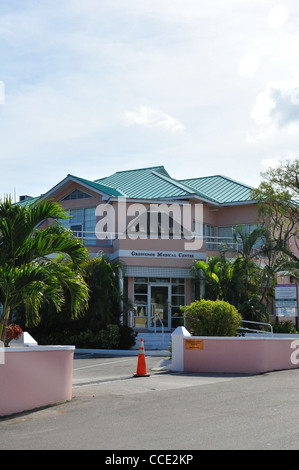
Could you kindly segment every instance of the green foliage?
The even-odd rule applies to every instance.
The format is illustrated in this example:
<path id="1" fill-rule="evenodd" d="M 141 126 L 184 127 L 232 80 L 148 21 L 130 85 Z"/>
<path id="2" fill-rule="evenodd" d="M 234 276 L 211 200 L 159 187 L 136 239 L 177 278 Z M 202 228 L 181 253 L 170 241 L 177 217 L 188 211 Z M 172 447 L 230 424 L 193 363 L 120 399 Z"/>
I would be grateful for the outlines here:
<path id="1" fill-rule="evenodd" d="M 269 236 L 269 232 L 262 226 L 258 226 L 249 233 L 241 226 L 235 226 L 234 231 L 234 239 L 237 249 L 230 248 L 232 258 L 228 258 L 223 250 L 220 256 L 210 258 L 207 262 L 203 261 L 196 262 L 191 271 L 194 277 L 196 298 L 202 298 L 212 300 L 223 300 L 235 306 L 246 320 L 267 322 L 269 315 L 264 305 L 273 298 L 276 273 L 283 268 L 286 268 L 285 260 L 280 255 L 277 260 L 273 255 L 273 245 Z M 261 255 L 267 262 L 264 267 L 257 261 L 256 257 Z M 201 281 L 201 293 L 198 288 Z"/>
<path id="2" fill-rule="evenodd" d="M 217 301 L 206 300 L 202 299 L 202 300 L 194 302 L 183 308 L 185 315 L 187 327 L 194 336 L 235 336 L 240 325 L 242 318 L 235 307 L 224 301 L 216 300 Z"/>
<path id="3" fill-rule="evenodd" d="M 289 161 L 274 168 L 270 168 L 262 175 L 264 179 L 258 188 L 252 191 L 252 198 L 256 200 L 259 204 L 259 215 L 261 219 L 266 222 L 269 229 L 275 250 L 286 255 L 291 260 L 295 263 L 295 268 L 298 269 L 299 263 L 298 251 L 290 248 L 293 244 L 298 250 L 299 230 L 299 211 L 298 207 L 299 199 L 299 159 L 293 161 Z"/>
<path id="4" fill-rule="evenodd" d="M 138 333 L 131 328 L 127 326 L 119 326 L 120 335 L 118 349 L 122 350 L 126 350 L 131 348 L 132 347 L 136 344 L 136 338 L 138 334 Z"/>
<path id="5" fill-rule="evenodd" d="M 84 263 L 82 267 L 84 279 L 89 288 L 90 296 L 88 309 L 82 322 L 82 328 L 87 327 L 93 330 L 99 330 L 109 323 L 117 323 L 121 314 L 120 305 L 122 298 L 119 285 L 119 273 L 120 267 L 118 263 L 112 263 L 104 257 L 100 257 L 91 259 Z"/>
<path id="6" fill-rule="evenodd" d="M 274 334 L 275 333 L 282 333 L 293 334 L 298 333 L 292 321 L 286 320 L 285 320 L 278 323 L 272 324 Z"/>
<path id="7" fill-rule="evenodd" d="M 61 330 L 55 329 L 50 332 L 38 328 L 34 331 L 30 331 L 39 344 L 50 344 L 55 345 L 60 344 L 69 345 L 73 345 L 78 349 L 120 349 L 127 350 L 136 344 L 136 333 L 133 329 L 115 324 L 108 324 L 106 327 L 96 332 L 88 328 L 82 331 L 74 332 L 67 328 Z"/>
<path id="8" fill-rule="evenodd" d="M 104 349 L 129 349 L 136 343 L 136 334 L 132 328 L 119 325 L 121 310 L 120 301 L 123 300 L 119 286 L 119 274 L 120 268 L 119 264 L 110 262 L 103 257 L 86 260 L 81 266 L 82 275 L 89 289 L 89 303 L 85 315 L 74 320 L 71 316 L 68 307 L 68 301 L 65 305 L 59 315 L 50 304 L 41 310 L 41 321 L 37 327 L 29 329 L 30 334 L 37 340 L 39 344 L 74 344 L 77 348 Z M 66 261 L 57 259 L 58 264 Z"/>
<path id="9" fill-rule="evenodd" d="M 0 201 L 0 301 L 3 306 L 3 312 L 0 318 L 0 339 L 4 340 L 6 327 L 12 311 L 21 305 L 25 307 L 24 313 L 26 325 L 37 324 L 40 320 L 40 309 L 47 303 L 51 303 L 60 312 L 66 300 L 64 292 L 68 292 L 69 309 L 73 318 L 80 316 L 85 311 L 88 301 L 88 289 L 78 267 L 88 258 L 88 252 L 79 239 L 69 230 L 62 226 L 59 221 L 66 216 L 60 204 L 47 200 L 40 200 L 32 204 L 28 203 L 24 205 L 13 204 L 10 198 L 6 198 L 4 201 Z M 53 258 L 52 254 L 61 254 L 69 260 L 68 264 L 56 262 Z M 47 219 L 52 219 L 58 223 L 42 229 L 37 229 Z"/>
<path id="10" fill-rule="evenodd" d="M 269 322 L 269 314 L 264 304 L 259 300 L 258 296 L 254 295 L 248 299 L 248 300 L 244 301 L 240 307 L 239 311 L 241 315 L 244 320 L 260 322 Z"/>
<path id="11" fill-rule="evenodd" d="M 107 325 L 107 329 L 99 332 L 100 341 L 101 341 L 103 349 L 117 349 L 118 347 L 120 334 L 119 330 L 118 325 Z"/>

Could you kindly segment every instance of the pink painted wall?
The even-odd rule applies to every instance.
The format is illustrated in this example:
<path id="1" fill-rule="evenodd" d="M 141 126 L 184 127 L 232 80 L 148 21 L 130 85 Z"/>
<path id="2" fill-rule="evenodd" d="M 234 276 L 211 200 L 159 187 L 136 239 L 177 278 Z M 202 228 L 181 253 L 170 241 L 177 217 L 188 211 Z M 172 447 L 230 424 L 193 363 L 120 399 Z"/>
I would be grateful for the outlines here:
<path id="1" fill-rule="evenodd" d="M 74 347 L 50 347 L 51 349 L 44 347 L 29 347 L 27 348 L 12 348 L 4 353 L 4 364 L 0 364 L 0 416 L 4 416 L 36 408 L 69 400 L 72 398 L 72 376 Z"/>
<path id="2" fill-rule="evenodd" d="M 237 373 L 254 374 L 277 370 L 298 368 L 299 364 L 293 364 L 291 360 L 292 353 L 295 354 L 296 350 L 291 347 L 294 342 L 294 338 L 290 339 L 262 338 L 257 339 L 249 338 L 210 338 L 192 337 L 187 340 L 203 340 L 203 349 L 186 349 L 185 345 L 187 339 L 184 339 L 184 372 Z M 295 347 L 299 350 L 299 344 Z"/>

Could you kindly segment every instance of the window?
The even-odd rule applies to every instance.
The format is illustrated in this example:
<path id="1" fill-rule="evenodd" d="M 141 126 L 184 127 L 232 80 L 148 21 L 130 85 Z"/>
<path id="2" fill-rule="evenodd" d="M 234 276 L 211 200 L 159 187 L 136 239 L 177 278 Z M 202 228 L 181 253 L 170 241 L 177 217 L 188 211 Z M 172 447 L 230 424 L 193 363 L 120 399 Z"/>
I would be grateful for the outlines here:
<path id="1" fill-rule="evenodd" d="M 96 223 L 95 208 L 83 208 L 81 209 L 73 209 L 66 211 L 68 218 L 62 221 L 63 225 L 72 230 L 77 237 L 83 239 L 85 245 L 96 245 L 96 240 L 95 229 Z"/>
<path id="2" fill-rule="evenodd" d="M 172 278 L 171 293 L 171 328 L 176 328 L 184 325 L 183 313 L 180 308 L 180 307 L 185 305 L 185 278 Z"/>
<path id="3" fill-rule="evenodd" d="M 218 249 L 226 247 L 233 248 L 233 226 L 225 226 L 221 227 L 218 227 L 217 231 L 218 239 Z"/>
<path id="4" fill-rule="evenodd" d="M 85 245 L 95 245 L 96 243 L 96 236 L 95 232 L 96 222 L 95 208 L 85 208 L 84 211 L 84 227 Z"/>
<path id="5" fill-rule="evenodd" d="M 142 237 L 165 238 L 169 239 L 176 238 L 184 238 L 184 233 L 183 228 L 181 224 L 175 220 L 175 218 L 168 214 L 169 213 L 159 211 L 147 210 L 147 212 L 142 213 L 136 218 L 128 224 L 127 230 L 127 234 L 136 235 Z M 170 210 L 170 214 L 173 212 Z"/>
<path id="6" fill-rule="evenodd" d="M 148 278 L 140 278 L 136 277 L 134 280 L 134 301 L 133 299 L 134 307 L 134 328 L 147 328 L 148 306 Z"/>
<path id="7" fill-rule="evenodd" d="M 73 191 L 68 195 L 62 199 L 62 201 L 73 200 L 89 198 L 92 196 L 78 189 L 76 189 Z"/>
<path id="8" fill-rule="evenodd" d="M 235 244 L 233 239 L 236 227 L 241 227 L 248 234 L 252 232 L 252 231 L 261 226 L 258 224 L 240 224 L 238 225 L 234 225 L 218 227 L 217 231 L 218 239 L 218 249 L 220 245 L 238 249 L 242 244 L 240 239 L 238 238 Z M 262 241 L 260 238 L 254 246 L 254 248 L 258 248 L 262 245 Z"/>
<path id="9" fill-rule="evenodd" d="M 207 224 L 203 224 L 203 234 L 204 238 L 206 241 L 206 247 L 208 250 L 212 250 L 215 249 L 215 227 Z"/>

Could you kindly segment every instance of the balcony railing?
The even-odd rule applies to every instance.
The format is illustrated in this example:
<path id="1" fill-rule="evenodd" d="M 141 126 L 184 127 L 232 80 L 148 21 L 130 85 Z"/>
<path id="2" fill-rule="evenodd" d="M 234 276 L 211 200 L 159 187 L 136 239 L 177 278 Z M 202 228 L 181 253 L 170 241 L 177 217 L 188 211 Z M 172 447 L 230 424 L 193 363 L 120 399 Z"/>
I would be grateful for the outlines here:
<path id="1" fill-rule="evenodd" d="M 218 251 L 216 252 L 225 251 L 237 251 L 242 249 L 242 242 L 240 238 L 236 240 L 232 237 L 202 237 L 194 235 L 193 239 L 203 239 L 203 242 L 201 251 Z M 118 234 L 110 232 L 103 232 L 101 233 L 93 231 L 74 231 L 75 236 L 81 239 L 86 246 L 93 246 L 110 247 L 113 245 L 113 241 L 119 238 Z M 149 235 L 135 234 L 133 235 L 121 235 L 133 241 L 137 238 L 143 240 L 161 239 L 161 237 L 155 237 Z M 253 248 L 257 255 L 260 250 L 261 244 L 259 243 Z M 190 240 L 190 238 L 186 239 L 182 237 L 181 240 Z M 169 241 L 175 238 L 169 237 Z M 167 237 L 162 237 L 164 239 Z"/>

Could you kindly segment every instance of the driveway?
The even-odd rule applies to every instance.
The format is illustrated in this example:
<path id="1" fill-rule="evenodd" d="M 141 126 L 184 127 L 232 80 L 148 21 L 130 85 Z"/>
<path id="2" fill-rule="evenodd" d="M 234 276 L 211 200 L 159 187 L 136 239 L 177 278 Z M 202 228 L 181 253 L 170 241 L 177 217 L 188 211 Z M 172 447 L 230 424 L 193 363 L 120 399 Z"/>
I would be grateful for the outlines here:
<path id="1" fill-rule="evenodd" d="M 298 429 L 299 415 L 299 370 L 282 371 L 252 376 L 209 374 L 186 374 L 169 372 L 160 368 L 167 365 L 165 357 L 146 357 L 146 363 L 150 377 L 134 378 L 138 357 L 127 356 L 117 357 L 88 357 L 74 359 L 73 388 L 73 401 L 0 420 L 0 449 L 62 450 L 66 449 L 103 450 L 103 457 L 125 450 L 135 456 L 143 450 L 154 453 L 158 450 L 161 454 L 179 449 L 198 458 L 196 450 L 238 449 L 277 450 L 299 449 L 299 433 Z"/>

